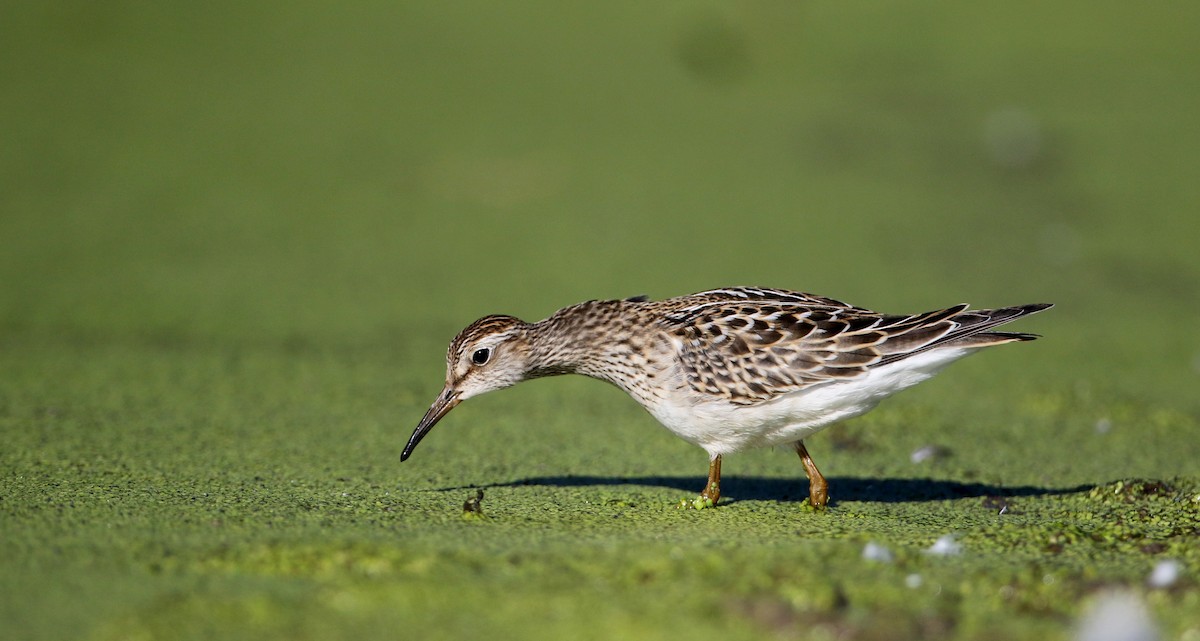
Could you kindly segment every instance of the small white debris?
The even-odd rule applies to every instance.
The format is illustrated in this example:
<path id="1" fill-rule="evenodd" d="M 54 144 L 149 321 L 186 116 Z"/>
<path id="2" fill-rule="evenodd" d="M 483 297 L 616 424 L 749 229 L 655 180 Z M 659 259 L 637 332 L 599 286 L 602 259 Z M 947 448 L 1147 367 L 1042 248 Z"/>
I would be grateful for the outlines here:
<path id="1" fill-rule="evenodd" d="M 927 460 L 930 460 L 943 454 L 944 450 L 938 446 L 934 445 L 925 445 L 913 451 L 910 457 L 912 463 L 919 464 Z"/>
<path id="2" fill-rule="evenodd" d="M 1077 626 L 1076 641 L 1159 641 L 1159 636 L 1155 626 L 1144 604 L 1138 596 L 1129 592 L 1111 592 L 1099 596 L 1084 613 Z"/>
<path id="3" fill-rule="evenodd" d="M 948 534 L 937 539 L 925 552 L 928 554 L 938 556 L 949 556 L 961 554 L 962 550 L 962 545 L 956 541 L 956 536 L 952 534 Z"/>
<path id="4" fill-rule="evenodd" d="M 1161 589 L 1167 588 L 1173 585 L 1179 578 L 1183 569 L 1182 563 L 1177 560 L 1171 559 L 1158 562 L 1153 569 L 1147 581 L 1148 585 L 1152 588 Z"/>
<path id="5" fill-rule="evenodd" d="M 882 545 L 872 542 L 868 542 L 863 549 L 862 556 L 866 560 L 885 563 L 891 563 L 893 560 L 893 556 L 890 550 Z"/>
<path id="6" fill-rule="evenodd" d="M 923 582 L 923 577 L 919 574 L 913 573 L 906 576 L 905 580 L 905 584 L 908 588 L 913 589 L 919 588 Z"/>
<path id="7" fill-rule="evenodd" d="M 1111 429 L 1113 425 L 1111 419 L 1107 418 L 1102 418 L 1096 421 L 1095 427 L 1095 431 L 1099 434 L 1104 434 L 1108 433 Z"/>

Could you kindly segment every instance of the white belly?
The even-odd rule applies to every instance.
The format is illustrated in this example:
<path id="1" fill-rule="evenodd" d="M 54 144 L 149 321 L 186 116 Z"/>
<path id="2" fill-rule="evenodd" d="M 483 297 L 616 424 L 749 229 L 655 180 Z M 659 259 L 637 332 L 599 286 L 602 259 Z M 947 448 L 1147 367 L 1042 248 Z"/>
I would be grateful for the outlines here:
<path id="1" fill-rule="evenodd" d="M 944 348 L 913 356 L 893 364 L 872 369 L 856 379 L 824 383 L 753 405 L 737 405 L 721 400 L 700 400 L 690 395 L 674 395 L 647 408 L 661 423 L 678 436 L 702 447 L 712 455 L 731 453 L 747 449 L 793 443 L 813 434 L 833 423 L 860 415 L 875 407 L 884 398 L 926 380 L 950 363 L 974 351 L 969 349 L 948 349 Z"/>

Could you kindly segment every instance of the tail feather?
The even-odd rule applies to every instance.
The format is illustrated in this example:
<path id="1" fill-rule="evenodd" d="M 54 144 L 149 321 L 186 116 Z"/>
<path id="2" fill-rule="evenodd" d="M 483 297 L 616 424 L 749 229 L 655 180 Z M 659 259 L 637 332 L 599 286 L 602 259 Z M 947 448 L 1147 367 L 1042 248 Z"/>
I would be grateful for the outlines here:
<path id="1" fill-rule="evenodd" d="M 1021 342 L 1034 340 L 1042 336 L 1038 334 L 1013 332 L 983 332 L 956 339 L 952 344 L 957 347 L 982 347 L 1007 343 L 1012 342 Z"/>
<path id="2" fill-rule="evenodd" d="M 1039 335 L 1027 333 L 1011 332 L 988 332 L 992 328 L 1049 308 L 1052 304 L 1040 303 L 986 310 L 967 310 L 954 315 L 945 321 L 938 322 L 951 322 L 954 327 L 938 338 L 914 350 L 886 356 L 879 364 L 894 362 L 922 352 L 942 347 L 952 347 L 974 348 L 1019 341 L 1035 340 Z"/>

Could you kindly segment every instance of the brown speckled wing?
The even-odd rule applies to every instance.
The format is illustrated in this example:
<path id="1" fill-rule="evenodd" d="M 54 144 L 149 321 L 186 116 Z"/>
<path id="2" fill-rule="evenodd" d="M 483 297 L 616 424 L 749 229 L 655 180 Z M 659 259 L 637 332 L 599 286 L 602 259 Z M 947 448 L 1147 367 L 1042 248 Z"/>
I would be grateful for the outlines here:
<path id="1" fill-rule="evenodd" d="M 864 374 L 872 366 L 893 362 L 949 341 L 971 337 L 987 328 L 1024 314 L 1017 308 L 993 318 L 993 311 L 964 312 L 966 304 L 912 316 L 883 315 L 833 301 L 808 296 L 803 304 L 790 297 L 736 301 L 705 301 L 681 308 L 666 317 L 684 343 L 678 358 L 692 389 L 740 404 L 752 404 L 827 381 L 850 379 Z M 1020 339 L 1016 335 L 996 334 L 972 342 L 972 346 Z"/>
<path id="2" fill-rule="evenodd" d="M 866 318 L 841 308 L 812 308 L 798 304 L 743 305 L 731 304 L 706 305 L 677 326 L 683 343 L 679 359 L 689 385 L 697 391 L 741 404 L 759 402 L 827 380 L 851 378 L 865 373 L 865 368 L 883 358 L 877 346 L 887 338 L 884 333 L 871 328 L 880 318 Z"/>
<path id="3" fill-rule="evenodd" d="M 653 304 L 680 310 L 686 310 L 700 305 L 716 303 L 734 303 L 743 302 L 753 304 L 792 304 L 813 307 L 835 308 L 865 312 L 869 311 L 831 298 L 800 292 L 778 289 L 755 287 L 728 287 L 730 288 L 715 289 L 661 301 Z"/>
<path id="4" fill-rule="evenodd" d="M 689 298 L 692 304 L 680 305 L 664 316 L 664 324 L 684 341 L 678 357 L 690 386 L 696 391 L 741 404 L 753 404 L 824 382 L 851 379 L 864 374 L 869 368 L 894 362 L 937 347 L 980 347 L 1037 337 L 1031 334 L 986 331 L 993 327 L 1049 307 L 1044 304 L 968 311 L 966 303 L 913 316 L 885 315 L 824 298 L 792 292 L 746 288 L 737 288 L 703 293 Z"/>

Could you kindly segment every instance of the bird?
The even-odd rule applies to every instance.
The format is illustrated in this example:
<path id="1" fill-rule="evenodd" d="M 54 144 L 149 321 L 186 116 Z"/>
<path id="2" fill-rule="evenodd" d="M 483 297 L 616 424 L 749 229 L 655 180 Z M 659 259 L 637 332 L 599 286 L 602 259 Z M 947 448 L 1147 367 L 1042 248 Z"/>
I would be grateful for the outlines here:
<path id="1" fill-rule="evenodd" d="M 806 438 L 833 424 L 866 413 L 885 398 L 928 379 L 950 363 L 986 347 L 1038 338 L 1036 334 L 994 331 L 995 327 L 1053 306 L 1045 303 L 972 310 L 966 303 L 913 315 L 883 314 L 826 297 L 795 291 L 757 287 L 729 287 L 659 300 L 643 296 L 610 300 L 591 300 L 563 308 L 543 320 L 530 323 L 509 315 L 486 315 L 467 326 L 448 344 L 444 387 L 416 426 L 400 457 L 405 462 L 428 432 L 456 406 L 475 396 L 532 379 L 563 374 L 578 374 L 609 382 L 627 393 L 673 434 L 705 450 L 709 457 L 708 481 L 692 505 L 699 508 L 716 505 L 720 499 L 721 462 L 725 455 L 759 447 L 790 446 L 798 455 L 809 481 L 809 504 L 823 510 L 828 503 L 828 484 L 804 445 Z"/>

